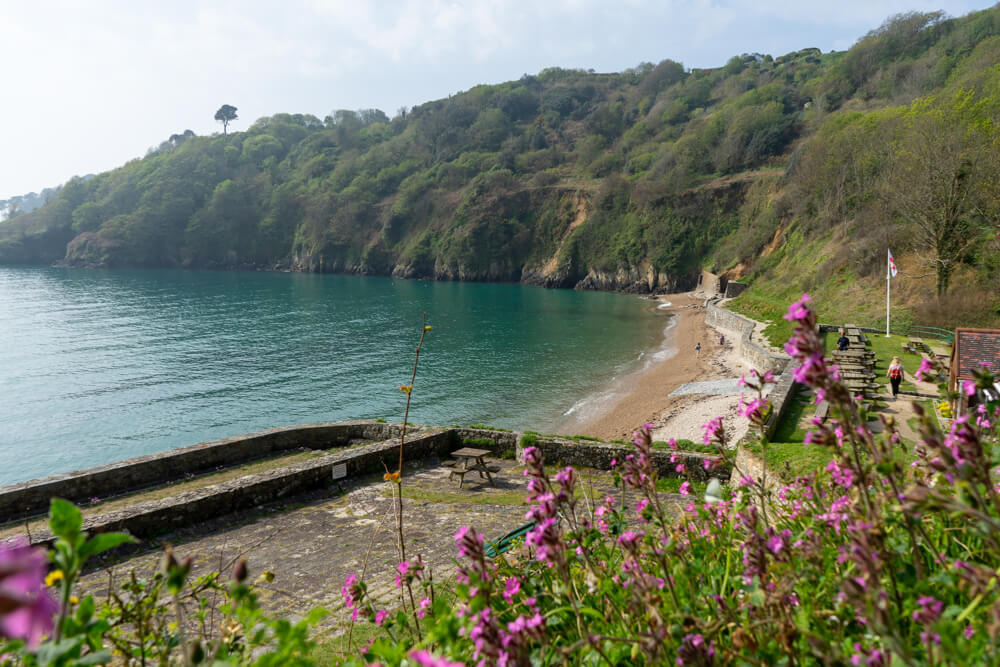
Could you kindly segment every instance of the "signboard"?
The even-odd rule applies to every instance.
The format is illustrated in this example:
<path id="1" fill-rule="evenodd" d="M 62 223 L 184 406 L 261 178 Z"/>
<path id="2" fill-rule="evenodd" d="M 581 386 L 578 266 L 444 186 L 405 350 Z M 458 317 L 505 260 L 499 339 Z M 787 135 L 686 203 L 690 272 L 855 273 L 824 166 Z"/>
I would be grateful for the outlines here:
<path id="1" fill-rule="evenodd" d="M 347 476 L 347 467 L 345 462 L 341 464 L 335 465 L 332 469 L 332 479 L 336 480 L 344 478 Z"/>

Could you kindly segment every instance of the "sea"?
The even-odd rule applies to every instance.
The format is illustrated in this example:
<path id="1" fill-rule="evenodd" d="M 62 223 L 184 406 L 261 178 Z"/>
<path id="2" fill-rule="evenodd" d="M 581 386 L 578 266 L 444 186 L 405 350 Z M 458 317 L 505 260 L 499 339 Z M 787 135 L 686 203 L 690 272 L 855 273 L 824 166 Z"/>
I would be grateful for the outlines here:
<path id="1" fill-rule="evenodd" d="M 272 427 L 362 418 L 402 422 L 407 397 L 398 387 L 409 383 L 424 322 L 431 327 L 423 341 L 411 397 L 409 422 L 438 425 L 475 424 L 549 432 L 610 398 L 606 389 L 664 354 L 670 318 L 647 299 L 622 294 L 545 289 L 517 284 L 416 281 L 379 277 L 297 273 L 164 270 L 103 270 L 0 266 L 0 486 Z"/>

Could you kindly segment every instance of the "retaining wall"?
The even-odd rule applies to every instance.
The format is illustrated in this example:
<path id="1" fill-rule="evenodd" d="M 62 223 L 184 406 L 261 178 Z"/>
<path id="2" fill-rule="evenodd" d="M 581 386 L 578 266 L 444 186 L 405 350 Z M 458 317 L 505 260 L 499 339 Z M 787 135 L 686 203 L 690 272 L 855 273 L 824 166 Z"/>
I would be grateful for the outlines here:
<path id="1" fill-rule="evenodd" d="M 782 373 L 788 364 L 789 359 L 787 355 L 777 354 L 762 346 L 752 340 L 752 334 L 755 328 L 755 323 L 751 320 L 717 305 L 717 299 L 706 302 L 706 322 L 711 325 L 735 331 L 739 342 L 739 351 L 743 360 L 758 370 L 769 370 L 776 375 Z"/>
<path id="2" fill-rule="evenodd" d="M 256 507 L 288 497 L 331 485 L 334 481 L 334 469 L 343 465 L 341 478 L 347 478 L 382 469 L 384 460 L 392 468 L 398 456 L 399 444 L 397 440 L 386 440 L 365 446 L 212 485 L 166 498 L 139 503 L 123 509 L 106 513 L 84 521 L 84 529 L 93 532 L 124 531 L 140 539 L 153 537 L 177 528 Z M 427 429 L 407 441 L 404 448 L 404 460 L 418 460 L 434 456 L 445 456 L 456 447 L 453 433 L 443 429 Z M 47 532 L 33 536 L 33 544 L 49 544 L 54 537 Z"/>
<path id="3" fill-rule="evenodd" d="M 303 447 L 311 449 L 328 449 L 348 444 L 353 440 L 383 440 L 399 436 L 400 425 L 360 420 L 278 428 L 201 443 L 195 445 L 21 483 L 0 487 L 0 523 L 47 512 L 51 497 L 59 497 L 79 504 L 95 497 L 104 498 L 162 484 L 190 475 L 213 471 L 219 467 L 248 462 Z"/>
<path id="4" fill-rule="evenodd" d="M 570 439 L 550 437 L 539 437 L 531 444 L 539 449 L 545 464 L 587 467 L 600 470 L 610 470 L 613 458 L 622 463 L 626 455 L 636 452 L 633 447 L 616 444 L 591 441 L 578 442 Z M 709 470 L 705 470 L 705 460 L 716 458 L 709 455 L 693 452 L 682 452 L 654 451 L 651 458 L 654 467 L 660 477 L 682 477 L 705 482 L 711 477 L 716 477 L 723 481 L 728 481 L 730 474 L 729 465 L 718 465 Z M 686 474 L 681 474 L 675 470 L 679 462 L 685 464 Z M 523 447 L 519 444 L 517 452 L 518 461 L 523 461 Z"/>

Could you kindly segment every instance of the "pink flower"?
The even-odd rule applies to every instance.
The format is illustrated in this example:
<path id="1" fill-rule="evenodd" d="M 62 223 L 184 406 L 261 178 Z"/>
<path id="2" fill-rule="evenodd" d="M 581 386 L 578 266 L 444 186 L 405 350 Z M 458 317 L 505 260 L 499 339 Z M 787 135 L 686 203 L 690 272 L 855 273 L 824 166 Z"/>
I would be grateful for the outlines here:
<path id="1" fill-rule="evenodd" d="M 425 650 L 417 650 L 409 653 L 409 658 L 422 667 L 466 667 L 460 662 L 455 662 L 440 658 L 435 657 L 429 652 Z"/>
<path id="2" fill-rule="evenodd" d="M 962 383 L 963 392 L 970 397 L 975 395 L 976 391 L 976 385 L 971 381 L 967 380 Z"/>
<path id="3" fill-rule="evenodd" d="M 508 577 L 505 581 L 505 588 L 503 592 L 503 597 L 509 604 L 513 602 L 513 597 L 520 591 L 521 587 L 520 581 L 515 577 Z"/>
<path id="4" fill-rule="evenodd" d="M 925 625 L 929 625 L 935 622 L 940 616 L 943 609 L 943 603 L 935 598 L 930 596 L 923 596 L 918 599 L 918 604 L 920 608 L 912 613 L 913 620 Z"/>
<path id="5" fill-rule="evenodd" d="M 790 305 L 788 311 L 783 317 L 786 320 L 794 322 L 804 322 L 809 318 L 810 312 L 807 305 L 811 299 L 807 293 L 803 293 L 802 298 L 797 302 Z"/>
<path id="6" fill-rule="evenodd" d="M 700 428 L 705 429 L 704 444 L 710 444 L 715 437 L 722 431 L 722 417 L 715 417 Z"/>
<path id="7" fill-rule="evenodd" d="M 418 604 L 418 608 L 416 612 L 417 617 L 421 619 L 425 617 L 430 606 L 431 606 L 431 602 L 429 598 L 423 597 Z"/>
<path id="8" fill-rule="evenodd" d="M 389 613 L 388 611 L 383 609 L 384 610 L 378 610 L 375 615 L 375 623 L 380 626 L 384 623 L 386 618 L 388 617 Z"/>
<path id="9" fill-rule="evenodd" d="M 679 491 L 680 494 L 685 496 L 690 495 L 690 484 L 688 481 L 684 481 L 680 486 Z"/>
<path id="10" fill-rule="evenodd" d="M 845 466 L 840 466 L 835 459 L 829 462 L 825 468 L 828 472 L 829 471 L 834 482 L 845 488 L 850 488 L 853 484 L 853 473 L 851 469 Z"/>
<path id="11" fill-rule="evenodd" d="M 44 549 L 32 547 L 22 538 L 0 546 L 0 596 L 12 607 L 0 617 L 0 635 L 27 640 L 28 647 L 37 647 L 43 637 L 51 632 L 54 626 L 53 619 L 58 610 L 58 604 L 50 595 L 44 584 L 47 559 Z"/>

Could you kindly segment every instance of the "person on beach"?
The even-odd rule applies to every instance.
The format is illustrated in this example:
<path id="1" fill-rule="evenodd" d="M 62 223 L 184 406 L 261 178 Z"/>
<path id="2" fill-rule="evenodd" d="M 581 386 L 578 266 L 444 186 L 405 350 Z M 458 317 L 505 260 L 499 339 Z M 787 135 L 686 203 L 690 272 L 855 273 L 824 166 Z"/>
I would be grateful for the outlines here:
<path id="1" fill-rule="evenodd" d="M 696 356 L 700 357 L 701 347 L 701 346 L 700 342 L 695 345 Z"/>
<path id="2" fill-rule="evenodd" d="M 890 364 L 888 368 L 887 375 L 890 381 L 891 385 L 892 394 L 895 399 L 899 391 L 900 384 L 904 376 L 904 370 L 899 356 L 895 356 Z"/>
<path id="3" fill-rule="evenodd" d="M 725 344 L 725 339 L 724 334 L 722 335 L 720 335 L 719 345 L 722 346 L 726 345 Z"/>
<path id="4" fill-rule="evenodd" d="M 845 351 L 848 349 L 850 342 L 846 335 L 846 330 L 842 329 L 840 331 L 840 336 L 837 341 L 837 347 L 838 351 Z"/>

